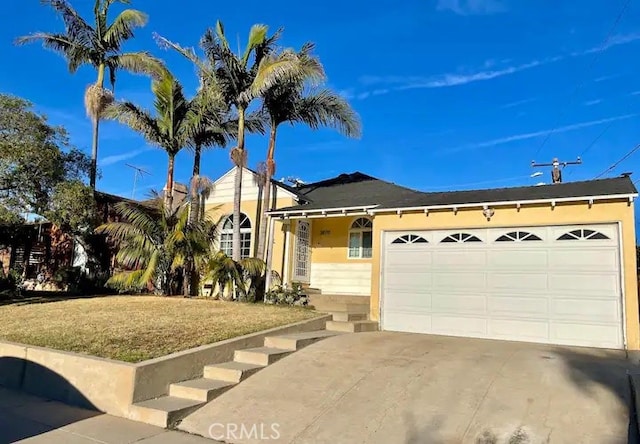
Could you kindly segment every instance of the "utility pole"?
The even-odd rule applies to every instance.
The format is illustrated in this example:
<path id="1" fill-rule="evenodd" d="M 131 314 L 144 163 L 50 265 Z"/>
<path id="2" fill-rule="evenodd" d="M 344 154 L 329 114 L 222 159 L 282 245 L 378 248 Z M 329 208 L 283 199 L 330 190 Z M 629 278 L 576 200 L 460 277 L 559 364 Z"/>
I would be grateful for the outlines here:
<path id="1" fill-rule="evenodd" d="M 567 165 L 578 165 L 582 164 L 582 160 L 578 156 L 576 161 L 571 161 L 559 162 L 558 158 L 554 158 L 551 163 L 537 163 L 533 160 L 531 163 L 532 168 L 544 167 L 551 166 L 552 168 L 551 173 L 552 183 L 556 184 L 558 183 L 562 183 L 562 171 L 560 168 L 561 166 L 563 170 Z"/>
<path id="2" fill-rule="evenodd" d="M 132 193 L 131 199 L 135 199 L 135 195 L 137 182 L 139 178 L 143 178 L 145 174 L 150 176 L 151 174 L 147 171 L 140 167 L 135 166 L 127 163 L 126 166 L 134 170 L 134 179 Z"/>

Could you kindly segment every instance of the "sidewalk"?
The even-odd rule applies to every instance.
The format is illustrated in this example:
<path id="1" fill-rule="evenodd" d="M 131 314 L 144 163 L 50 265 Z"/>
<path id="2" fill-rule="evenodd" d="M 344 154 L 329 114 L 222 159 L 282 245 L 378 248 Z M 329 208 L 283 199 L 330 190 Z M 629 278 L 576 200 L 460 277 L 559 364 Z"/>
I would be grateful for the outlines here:
<path id="1" fill-rule="evenodd" d="M 21 393 L 0 388 L 0 444 L 19 442 L 24 443 L 39 443 L 92 444 L 98 443 L 115 444 L 141 443 L 146 444 L 211 444 L 215 441 L 177 431 L 171 431 L 136 422 L 70 406 Z"/>

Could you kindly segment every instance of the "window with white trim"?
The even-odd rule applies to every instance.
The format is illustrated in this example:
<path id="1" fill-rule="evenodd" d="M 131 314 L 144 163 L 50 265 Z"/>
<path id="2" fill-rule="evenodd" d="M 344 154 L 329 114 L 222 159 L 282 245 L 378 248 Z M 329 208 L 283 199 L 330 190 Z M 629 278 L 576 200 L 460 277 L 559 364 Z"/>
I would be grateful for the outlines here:
<path id="1" fill-rule="evenodd" d="M 448 236 L 442 239 L 441 243 L 455 243 L 476 242 L 483 242 L 479 238 L 474 235 L 466 233 L 456 233 Z"/>
<path id="2" fill-rule="evenodd" d="M 510 232 L 503 235 L 497 238 L 495 242 L 510 242 L 531 241 L 541 241 L 542 239 L 536 235 L 532 233 L 521 231 L 513 231 L 515 232 Z"/>
<path id="3" fill-rule="evenodd" d="M 363 258 L 372 258 L 372 222 L 370 219 L 362 217 L 355 220 L 352 224 L 349 233 L 348 258 L 354 259 Z"/>
<path id="4" fill-rule="evenodd" d="M 222 226 L 220 237 L 220 250 L 230 257 L 232 256 L 233 246 L 233 230 L 234 226 L 233 215 L 229 215 L 224 217 L 221 224 Z M 240 237 L 241 259 L 247 258 L 251 256 L 251 223 L 249 218 L 243 213 L 240 214 Z"/>
<path id="5" fill-rule="evenodd" d="M 424 243 L 428 243 L 428 241 L 424 238 L 423 237 L 418 235 L 409 234 L 407 235 L 401 236 L 392 241 L 392 244 L 405 244 Z"/>

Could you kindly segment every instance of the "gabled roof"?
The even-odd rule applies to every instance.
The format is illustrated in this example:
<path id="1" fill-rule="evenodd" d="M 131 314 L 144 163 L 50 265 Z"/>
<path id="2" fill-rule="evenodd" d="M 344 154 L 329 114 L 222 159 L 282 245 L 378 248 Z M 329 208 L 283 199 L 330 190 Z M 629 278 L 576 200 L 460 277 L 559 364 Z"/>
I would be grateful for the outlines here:
<path id="1" fill-rule="evenodd" d="M 377 212 L 413 208 L 430 208 L 492 204 L 521 203 L 550 200 L 567 200 L 615 198 L 635 197 L 638 191 L 629 177 L 624 177 L 547 185 L 461 191 L 437 192 L 420 192 L 378 179 L 359 172 L 343 174 L 335 178 L 298 187 L 297 190 L 309 203 L 278 209 L 270 214 L 279 215 L 311 211 L 316 212 L 323 210 L 345 210 Z"/>
<path id="2" fill-rule="evenodd" d="M 284 209 L 288 211 L 298 209 L 308 210 L 317 209 L 345 208 L 378 205 L 382 202 L 391 202 L 400 198 L 407 199 L 418 196 L 419 192 L 387 182 L 359 172 L 348 174 L 342 174 L 334 178 L 294 188 L 297 192 L 307 203 Z"/>

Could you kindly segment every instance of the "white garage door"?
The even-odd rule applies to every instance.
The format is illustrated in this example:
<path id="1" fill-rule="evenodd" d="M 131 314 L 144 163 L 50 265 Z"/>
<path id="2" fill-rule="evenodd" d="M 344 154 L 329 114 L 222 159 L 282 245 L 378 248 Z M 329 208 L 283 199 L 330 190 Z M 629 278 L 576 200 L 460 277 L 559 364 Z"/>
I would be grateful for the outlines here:
<path id="1" fill-rule="evenodd" d="M 382 329 L 387 330 L 609 348 L 623 348 L 619 246 L 617 225 L 595 225 L 591 226 L 562 226 L 434 231 L 386 232 L 383 237 L 382 296 Z"/>

